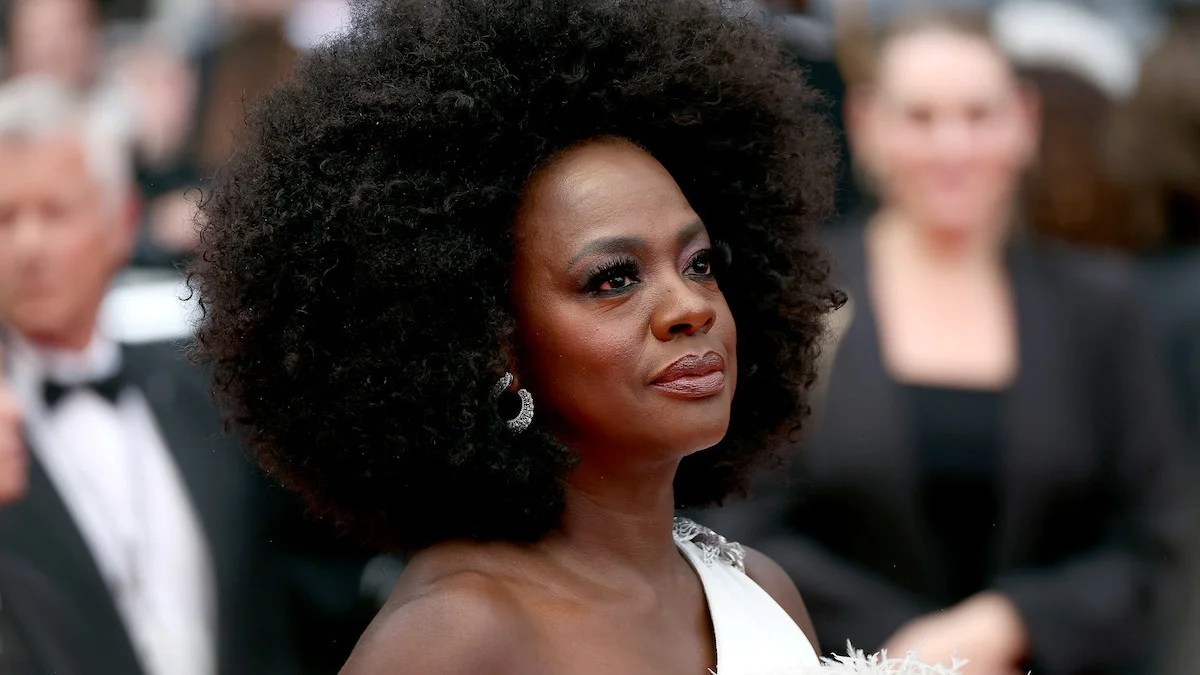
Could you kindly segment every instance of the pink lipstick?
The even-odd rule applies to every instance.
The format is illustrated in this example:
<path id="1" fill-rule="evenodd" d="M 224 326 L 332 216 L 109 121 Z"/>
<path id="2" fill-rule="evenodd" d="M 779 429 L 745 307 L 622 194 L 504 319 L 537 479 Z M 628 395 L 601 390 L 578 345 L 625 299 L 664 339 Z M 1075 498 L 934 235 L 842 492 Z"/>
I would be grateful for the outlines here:
<path id="1" fill-rule="evenodd" d="M 707 398 L 718 394 L 725 389 L 725 359 L 713 350 L 701 355 L 689 354 L 675 361 L 662 370 L 651 382 L 651 386 L 669 395 L 693 399 Z"/>

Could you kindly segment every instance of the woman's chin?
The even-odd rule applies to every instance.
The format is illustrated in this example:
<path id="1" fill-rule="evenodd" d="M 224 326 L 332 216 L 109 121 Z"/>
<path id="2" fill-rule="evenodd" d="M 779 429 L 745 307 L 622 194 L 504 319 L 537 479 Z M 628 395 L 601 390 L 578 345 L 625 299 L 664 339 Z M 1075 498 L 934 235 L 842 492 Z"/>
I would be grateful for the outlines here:
<path id="1" fill-rule="evenodd" d="M 727 408 L 723 414 L 710 410 L 708 415 L 664 415 L 661 410 L 630 421 L 608 444 L 630 449 L 637 448 L 633 454 L 658 461 L 678 459 L 713 447 L 724 439 L 729 429 L 729 418 Z M 649 426 L 637 425 L 642 419 L 654 423 Z"/>
<path id="2" fill-rule="evenodd" d="M 727 418 L 720 424 L 713 424 L 705 428 L 691 428 L 686 437 L 682 436 L 679 438 L 686 438 L 688 442 L 679 446 L 683 449 L 680 454 L 685 456 L 708 450 L 720 443 L 727 436 L 728 426 Z"/>
<path id="3" fill-rule="evenodd" d="M 979 199 L 944 199 L 928 206 L 919 218 L 926 228 L 942 236 L 967 236 L 972 237 L 994 226 L 995 215 L 1000 207 L 989 200 Z"/>

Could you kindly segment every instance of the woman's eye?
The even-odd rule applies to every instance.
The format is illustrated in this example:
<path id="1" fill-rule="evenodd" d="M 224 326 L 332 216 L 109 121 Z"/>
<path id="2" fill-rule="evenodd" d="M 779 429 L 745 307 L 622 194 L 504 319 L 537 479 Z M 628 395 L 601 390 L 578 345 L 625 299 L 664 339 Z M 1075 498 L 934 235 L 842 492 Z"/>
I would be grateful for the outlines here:
<path id="1" fill-rule="evenodd" d="M 611 274 L 599 286 L 599 290 L 619 290 L 633 284 L 632 278 L 624 274 Z"/>
<path id="2" fill-rule="evenodd" d="M 974 123 L 980 123 L 988 120 L 992 115 L 992 111 L 990 107 L 982 105 L 975 105 L 967 108 L 966 116 L 969 122 Z"/>
<path id="3" fill-rule="evenodd" d="M 689 262 L 687 267 L 684 273 L 694 276 L 709 276 L 713 274 L 711 259 L 711 250 L 706 249 L 695 254 Z"/>
<path id="4" fill-rule="evenodd" d="M 932 111 L 926 108 L 911 108 L 906 111 L 906 115 L 909 121 L 919 126 L 928 126 L 933 120 L 933 115 Z"/>
<path id="5" fill-rule="evenodd" d="M 635 264 L 627 262 L 607 265 L 590 274 L 584 290 L 593 293 L 612 293 L 622 291 L 634 285 L 639 281 L 637 268 Z"/>

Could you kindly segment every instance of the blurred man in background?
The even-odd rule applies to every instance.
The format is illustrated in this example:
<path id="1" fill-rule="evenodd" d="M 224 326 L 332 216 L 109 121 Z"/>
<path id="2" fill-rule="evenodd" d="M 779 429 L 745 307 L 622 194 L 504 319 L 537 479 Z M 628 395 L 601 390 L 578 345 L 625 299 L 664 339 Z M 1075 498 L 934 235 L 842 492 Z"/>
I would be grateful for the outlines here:
<path id="1" fill-rule="evenodd" d="M 46 79 L 29 79 L 0 87 L 0 316 L 9 342 L 12 385 L 26 413 L 31 464 L 27 497 L 0 511 L 0 549 L 42 571 L 79 609 L 78 623 L 107 648 L 92 672 L 164 674 L 264 673 L 287 667 L 282 611 L 261 516 L 260 489 L 238 450 L 222 440 L 203 374 L 185 363 L 180 350 L 164 346 L 127 347 L 110 340 L 97 325 L 100 305 L 111 279 L 126 262 L 135 239 L 136 213 L 132 207 L 127 148 L 70 87 Z"/>

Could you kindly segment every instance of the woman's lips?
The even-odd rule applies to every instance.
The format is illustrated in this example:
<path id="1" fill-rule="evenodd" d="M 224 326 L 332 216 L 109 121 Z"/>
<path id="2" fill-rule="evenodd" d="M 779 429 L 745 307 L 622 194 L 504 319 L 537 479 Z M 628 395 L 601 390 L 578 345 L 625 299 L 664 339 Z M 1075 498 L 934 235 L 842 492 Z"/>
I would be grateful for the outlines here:
<path id="1" fill-rule="evenodd" d="M 710 351 L 703 355 L 687 355 L 674 362 L 661 371 L 651 382 L 651 386 L 667 394 L 684 398 L 706 398 L 720 393 L 725 387 L 725 360 L 720 354 Z"/>

